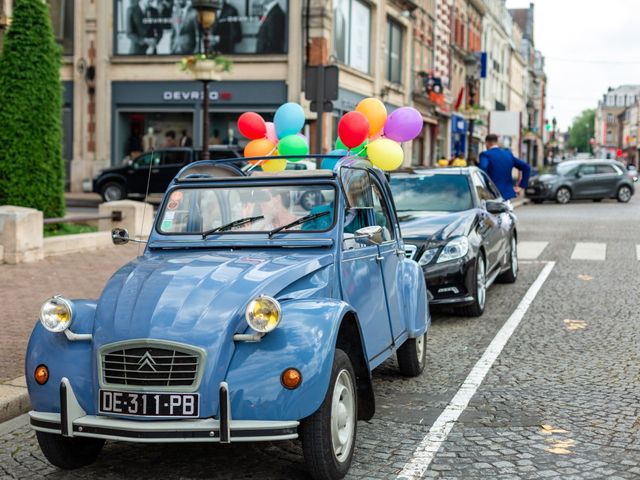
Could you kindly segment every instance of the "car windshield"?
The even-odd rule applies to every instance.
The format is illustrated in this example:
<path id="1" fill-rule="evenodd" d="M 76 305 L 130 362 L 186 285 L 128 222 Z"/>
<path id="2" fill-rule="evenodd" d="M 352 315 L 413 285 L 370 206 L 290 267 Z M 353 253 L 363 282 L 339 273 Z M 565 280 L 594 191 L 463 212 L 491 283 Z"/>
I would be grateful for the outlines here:
<path id="1" fill-rule="evenodd" d="M 326 231 L 334 224 L 334 210 L 335 190 L 332 185 L 275 185 L 193 188 L 181 188 L 173 190 L 159 215 L 159 232 L 166 234 L 199 234 L 208 233 L 207 237 L 228 233 L 267 232 L 291 223 L 310 214 L 330 212 L 319 217 L 284 230 L 288 232 L 313 231 Z"/>
<path id="2" fill-rule="evenodd" d="M 550 173 L 560 175 L 566 175 L 579 166 L 576 162 L 569 162 L 567 163 L 562 163 L 555 165 L 550 169 Z"/>
<path id="3" fill-rule="evenodd" d="M 416 175 L 391 178 L 391 187 L 398 212 L 409 211 L 437 211 L 454 212 L 472 209 L 472 196 L 467 177 L 463 175 L 435 174 L 428 175 Z"/>

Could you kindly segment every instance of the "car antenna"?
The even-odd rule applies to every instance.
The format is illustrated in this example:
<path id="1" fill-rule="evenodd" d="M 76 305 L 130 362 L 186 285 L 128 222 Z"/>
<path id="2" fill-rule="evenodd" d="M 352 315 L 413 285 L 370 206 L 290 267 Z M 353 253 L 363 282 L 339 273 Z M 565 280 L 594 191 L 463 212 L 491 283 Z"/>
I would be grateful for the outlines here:
<path id="1" fill-rule="evenodd" d="M 146 187 L 145 191 L 145 195 L 143 201 L 143 211 L 140 228 L 139 227 L 140 236 L 142 237 L 144 225 L 145 215 L 146 215 L 147 205 L 151 205 L 147 202 L 148 194 L 149 196 L 150 177 L 154 160 L 155 154 L 155 147 L 152 146 L 150 156 Z M 138 249 L 137 256 L 140 256 L 140 249 L 142 242 L 138 243 Z"/>

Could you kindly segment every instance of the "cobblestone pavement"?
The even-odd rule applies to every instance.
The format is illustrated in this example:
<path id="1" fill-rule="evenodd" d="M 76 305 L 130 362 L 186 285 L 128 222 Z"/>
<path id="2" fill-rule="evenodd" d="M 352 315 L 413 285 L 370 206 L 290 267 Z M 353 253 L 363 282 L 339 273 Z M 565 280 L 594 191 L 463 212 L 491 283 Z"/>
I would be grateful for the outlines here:
<path id="1" fill-rule="evenodd" d="M 416 447 L 449 402 L 496 333 L 516 307 L 548 259 L 558 262 L 532 305 L 431 463 L 424 477 L 446 479 L 581 478 L 640 478 L 640 287 L 640 265 L 634 247 L 640 240 L 640 198 L 626 206 L 611 202 L 572 204 L 564 211 L 554 205 L 528 206 L 516 211 L 521 219 L 521 240 L 550 242 L 536 261 L 524 263 L 516 285 L 496 285 L 489 290 L 487 312 L 479 320 L 439 313 L 435 315 L 428 343 L 429 369 L 417 380 L 399 377 L 393 360 L 382 365 L 374 375 L 378 411 L 371 422 L 359 422 L 357 448 L 349 479 L 394 478 L 413 456 Z M 0 477 L 17 478 L 154 478 L 161 477 L 235 479 L 307 479 L 298 441 L 263 444 L 207 445 L 134 445 L 109 442 L 95 465 L 69 473 L 58 471 L 45 462 L 29 429 L 24 423 L 7 433 L 0 432 Z M 601 261 L 571 260 L 574 242 L 606 242 L 606 258 Z M 556 224 L 554 229 L 548 226 L 551 218 Z"/>

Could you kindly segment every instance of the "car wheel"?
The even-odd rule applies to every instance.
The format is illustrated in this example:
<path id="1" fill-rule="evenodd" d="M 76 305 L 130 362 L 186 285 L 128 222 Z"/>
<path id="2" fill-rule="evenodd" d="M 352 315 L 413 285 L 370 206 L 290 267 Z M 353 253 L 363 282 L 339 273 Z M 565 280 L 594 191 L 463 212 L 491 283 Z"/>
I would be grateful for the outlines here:
<path id="1" fill-rule="evenodd" d="M 68 438 L 58 434 L 36 431 L 37 440 L 44 455 L 51 464 L 59 468 L 68 470 L 75 469 L 92 464 L 97 458 L 104 445 L 105 441 L 101 439 L 87 438 Z"/>
<path id="2" fill-rule="evenodd" d="M 126 198 L 126 192 L 124 187 L 121 183 L 117 182 L 108 182 L 102 186 L 100 190 L 100 193 L 104 201 L 107 202 L 121 200 Z"/>
<path id="3" fill-rule="evenodd" d="M 313 414 L 302 421 L 301 430 L 301 437 L 305 461 L 309 473 L 315 480 L 331 480 L 343 478 L 347 473 L 351 464 L 354 450 L 357 426 L 357 403 L 356 376 L 351 362 L 347 354 L 340 349 L 336 349 L 333 364 L 331 378 L 327 392 L 319 409 Z"/>
<path id="4" fill-rule="evenodd" d="M 477 258 L 474 270 L 474 274 L 475 282 L 473 288 L 472 294 L 474 298 L 474 302 L 470 305 L 459 308 L 460 313 L 467 316 L 478 317 L 483 315 L 486 301 L 486 270 L 484 256 L 480 253 Z"/>
<path id="5" fill-rule="evenodd" d="M 632 196 L 632 192 L 630 187 L 626 185 L 622 185 L 618 190 L 617 195 L 617 200 L 622 203 L 626 203 L 629 202 Z"/>
<path id="6" fill-rule="evenodd" d="M 300 205 L 307 211 L 309 211 L 315 206 L 324 202 L 324 196 L 319 192 L 311 191 L 307 191 L 302 194 L 299 201 Z"/>
<path id="7" fill-rule="evenodd" d="M 421 374 L 424 369 L 426 362 L 426 355 L 427 335 L 426 332 L 418 338 L 410 338 L 400 346 L 396 353 L 400 372 L 403 375 L 409 377 L 415 377 Z"/>
<path id="8" fill-rule="evenodd" d="M 517 241 L 516 237 L 512 234 L 510 244 L 509 265 L 509 269 L 498 277 L 497 280 L 502 283 L 516 283 L 519 267 L 517 249 Z"/>
<path id="9" fill-rule="evenodd" d="M 555 199 L 558 204 L 566 204 L 570 202 L 572 194 L 568 187 L 561 187 L 561 189 L 560 187 L 556 193 L 555 198 Z"/>

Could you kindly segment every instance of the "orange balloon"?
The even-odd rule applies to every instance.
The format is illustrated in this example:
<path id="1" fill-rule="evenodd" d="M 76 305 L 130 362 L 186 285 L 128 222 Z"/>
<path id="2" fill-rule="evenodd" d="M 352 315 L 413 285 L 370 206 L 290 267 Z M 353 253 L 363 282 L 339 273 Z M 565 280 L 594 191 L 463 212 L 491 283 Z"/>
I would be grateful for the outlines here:
<path id="1" fill-rule="evenodd" d="M 360 101 L 356 107 L 356 111 L 364 114 L 368 121 L 370 126 L 369 137 L 374 136 L 382 130 L 387 118 L 387 113 L 386 108 L 380 100 L 376 98 L 371 97 Z"/>
<path id="2" fill-rule="evenodd" d="M 244 150 L 244 155 L 246 158 L 253 157 L 259 157 L 272 155 L 276 149 L 276 145 L 272 142 L 264 137 L 260 139 L 255 139 L 249 142 L 246 146 Z"/>

